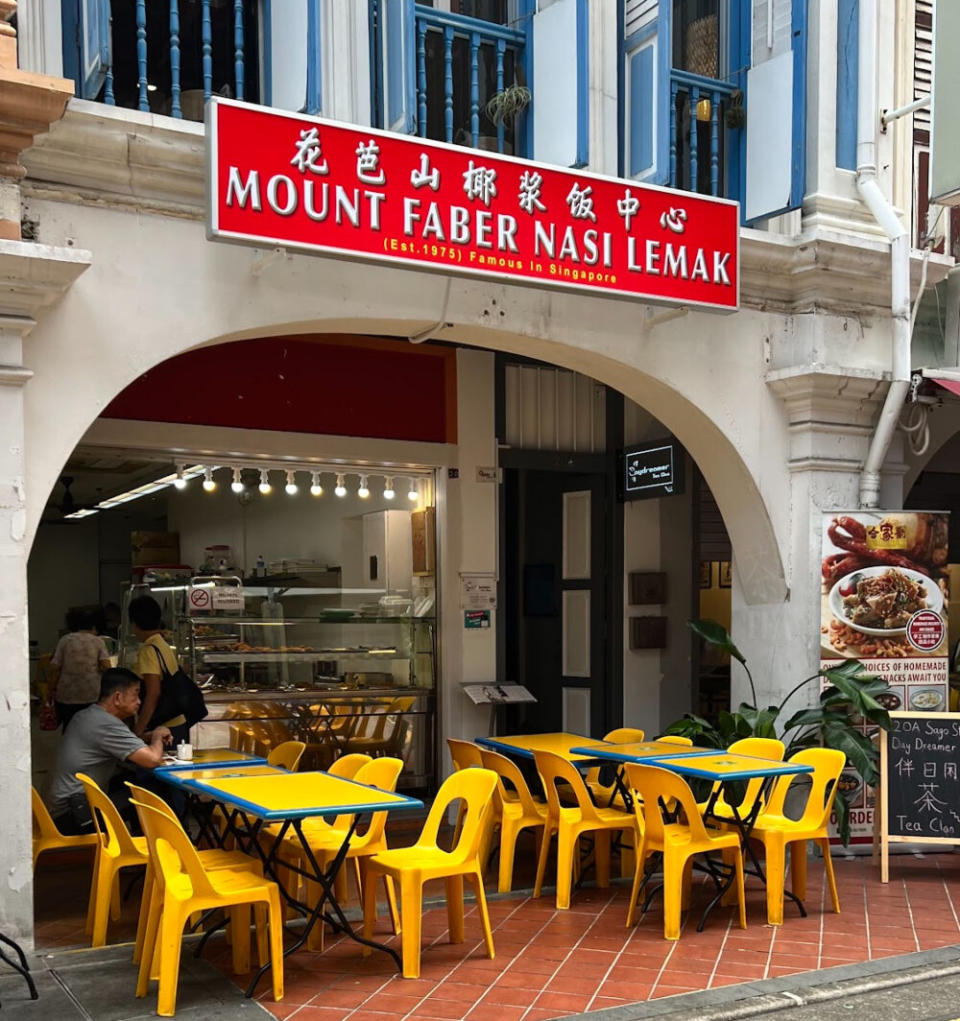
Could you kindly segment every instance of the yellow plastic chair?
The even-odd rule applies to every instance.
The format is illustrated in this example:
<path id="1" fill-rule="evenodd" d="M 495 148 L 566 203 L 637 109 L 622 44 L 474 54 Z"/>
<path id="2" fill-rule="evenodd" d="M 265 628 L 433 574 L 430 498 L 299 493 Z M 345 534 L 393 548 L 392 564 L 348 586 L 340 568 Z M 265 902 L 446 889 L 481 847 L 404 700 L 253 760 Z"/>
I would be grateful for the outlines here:
<path id="1" fill-rule="evenodd" d="M 730 745 L 727 751 L 732 754 L 737 754 L 782 761 L 785 750 L 784 743 L 778 739 L 749 737 L 737 741 Z M 754 777 L 747 782 L 743 799 L 737 809 L 741 818 L 748 813 L 762 790 L 765 781 L 764 777 Z M 710 792 L 719 791 L 711 813 L 716 817 L 733 819 L 733 809 L 725 799 L 721 782 L 717 781 Z M 699 805 L 701 813 L 705 810 L 710 798 Z"/>
<path id="2" fill-rule="evenodd" d="M 272 766 L 280 767 L 292 772 L 297 770 L 306 745 L 303 741 L 289 740 L 274 747 L 267 756 L 267 763 Z"/>
<path id="3" fill-rule="evenodd" d="M 473 742 L 461 739 L 447 738 L 447 742 L 453 763 L 455 771 L 469 768 L 482 767 L 482 747 Z M 453 845 L 458 842 L 464 814 L 466 809 L 466 804 L 462 801 L 459 807 L 452 840 Z M 492 828 L 499 824 L 501 809 L 499 793 L 494 795 L 493 813 L 489 833 L 492 840 Z M 481 860 L 486 863 L 491 840 L 487 840 L 482 850 Z"/>
<path id="4" fill-rule="evenodd" d="M 384 754 L 392 747 L 394 735 L 400 725 L 402 713 L 408 712 L 416 700 L 415 696 L 405 696 L 393 699 L 383 706 L 381 712 L 373 714 L 375 721 L 370 734 L 362 735 L 355 732 L 345 743 L 346 750 L 350 752 L 364 752 L 375 756 Z"/>
<path id="5" fill-rule="evenodd" d="M 388 811 L 374 812 L 364 833 L 352 835 L 345 862 L 352 862 L 360 904 L 363 902 L 363 885 L 367 859 L 371 856 L 389 850 L 385 835 Z M 338 852 L 353 821 L 353 815 L 340 815 L 330 824 L 319 818 L 304 820 L 302 827 L 304 836 L 319 866 L 325 871 Z M 381 757 L 372 760 L 361 767 L 353 777 L 353 781 L 393 793 L 403 766 L 402 759 Z M 400 933 L 400 923 L 393 880 L 384 874 L 385 893 L 394 933 Z M 284 859 L 302 858 L 302 849 L 299 839 L 295 835 L 285 838 L 280 852 Z M 308 949 L 323 950 L 324 925 L 321 919 L 313 928 L 308 938 Z M 305 900 L 308 905 L 314 905 L 322 893 L 318 883 L 308 879 L 305 883 Z M 336 895 L 342 906 L 346 899 L 347 889 L 347 873 L 342 868 L 336 878 Z"/>
<path id="6" fill-rule="evenodd" d="M 363 753 L 350 753 L 341 756 L 332 762 L 327 771 L 331 775 L 346 779 L 353 779 L 359 769 L 373 759 L 370 755 Z"/>
<path id="7" fill-rule="evenodd" d="M 662 853 L 663 860 L 664 939 L 679 940 L 681 908 L 694 854 L 721 851 L 735 870 L 735 885 L 739 903 L 739 925 L 746 929 L 743 862 L 739 834 L 732 832 L 708 832 L 700 816 L 696 802 L 687 782 L 681 776 L 659 767 L 626 762 L 625 773 L 628 785 L 636 794 L 634 804 L 640 836 L 626 924 L 630 928 L 634 923 L 637 901 L 644 882 L 646 858 L 656 852 Z M 680 811 L 675 822 L 664 822 L 661 804 L 674 803 Z"/>
<path id="8" fill-rule="evenodd" d="M 83 785 L 99 839 L 91 886 L 85 931 L 91 935 L 91 947 L 105 946 L 109 919 L 118 919 L 120 915 L 119 872 L 124 868 L 148 865 L 148 854 L 146 838 L 132 836 L 114 804 L 90 777 L 79 772 L 75 775 Z"/>
<path id="9" fill-rule="evenodd" d="M 85 848 L 97 848 L 101 842 L 97 832 L 83 835 L 67 836 L 60 832 L 36 789 L 31 787 L 31 795 L 33 838 L 33 865 L 35 869 L 40 854 L 50 850 Z"/>
<path id="10" fill-rule="evenodd" d="M 797 752 L 789 761 L 813 766 L 812 783 L 803 815 L 798 821 L 784 816 L 784 801 L 793 776 L 780 777 L 773 791 L 766 809 L 762 811 L 751 833 L 751 838 L 762 841 L 766 852 L 767 924 L 780 925 L 783 921 L 786 847 L 790 845 L 792 893 L 802 901 L 806 895 L 806 840 L 813 840 L 818 843 L 823 854 L 826 875 L 834 912 L 840 913 L 840 906 L 830 851 L 827 828 L 837 790 L 837 782 L 845 765 L 845 754 L 837 749 L 809 748 Z"/>
<path id="11" fill-rule="evenodd" d="M 382 875 L 391 877 L 400 883 L 401 930 L 403 972 L 404 978 L 419 978 L 420 964 L 423 884 L 430 879 L 445 879 L 449 931 L 451 943 L 461 943 L 464 938 L 463 879 L 467 878 L 473 887 L 481 920 L 488 958 L 493 959 L 495 952 L 482 879 L 480 851 L 497 783 L 497 774 L 482 767 L 457 771 L 445 780 L 437 793 L 419 838 L 413 846 L 381 852 L 368 858 L 363 899 L 364 914 L 363 937 L 371 940 L 376 916 L 376 878 Z M 466 802 L 467 808 L 458 843 L 449 852 L 439 848 L 437 841 L 439 828 L 451 804 L 459 798 Z M 369 955 L 370 947 L 363 947 L 363 955 Z"/>
<path id="12" fill-rule="evenodd" d="M 358 771 L 366 764 L 373 761 L 372 756 L 362 753 L 350 753 L 341 756 L 331 763 L 327 771 L 331 775 L 337 776 L 343 779 L 353 779 Z M 296 898 L 299 891 L 300 877 L 298 873 L 278 865 L 277 877 L 285 889 Z M 283 824 L 275 823 L 264 826 L 261 831 L 261 843 L 266 851 Z M 337 881 L 337 897 L 346 895 L 345 879 L 342 872 Z M 286 913 L 291 916 L 297 915 L 294 908 L 285 908 Z M 324 826 L 332 825 L 324 820 L 316 819 L 317 824 Z"/>
<path id="13" fill-rule="evenodd" d="M 616 831 L 624 831 L 631 839 L 636 831 L 636 820 L 633 813 L 620 808 L 594 805 L 583 780 L 576 767 L 565 758 L 549 752 L 534 751 L 534 758 L 547 798 L 548 812 L 539 857 L 534 896 L 540 897 L 552 835 L 556 833 L 558 838 L 556 904 L 558 909 L 569 909 L 573 873 L 580 835 L 593 833 L 597 885 L 602 888 L 609 887 L 611 834 Z M 576 805 L 561 804 L 557 788 L 557 782 L 568 784 L 576 800 Z"/>
<path id="14" fill-rule="evenodd" d="M 278 885 L 252 870 L 222 870 L 207 872 L 181 825 L 164 813 L 138 802 L 134 803 L 146 825 L 156 874 L 160 879 L 161 895 L 151 907 L 139 969 L 136 995 L 143 998 L 147 993 L 155 953 L 159 948 L 159 980 L 157 1012 L 160 1016 L 174 1017 L 183 931 L 191 914 L 220 908 L 230 912 L 233 935 L 234 971 L 244 971 L 249 968 L 249 926 L 251 905 L 257 910 L 258 949 L 261 961 L 266 955 L 263 920 L 265 912 L 269 922 L 269 947 L 274 1001 L 283 999 L 282 915 Z"/>
<path id="15" fill-rule="evenodd" d="M 693 747 L 693 742 L 691 738 L 678 735 L 663 735 L 656 739 L 658 742 L 665 743 L 686 747 Z"/>
<path id="16" fill-rule="evenodd" d="M 200 860 L 206 870 L 229 869 L 250 870 L 262 875 L 262 864 L 260 860 L 237 850 L 218 849 L 198 850 Z M 149 854 L 149 838 L 147 838 L 148 860 L 144 881 L 138 925 L 134 948 L 133 963 L 138 964 L 141 958 L 152 898 L 161 896 L 152 858 Z M 135 801 L 165 815 L 175 823 L 180 824 L 173 810 L 161 797 L 146 789 L 128 782 L 127 785 Z M 138 811 L 142 829 L 147 833 L 142 814 Z M 147 820 L 148 824 L 152 823 L 152 818 Z"/>
<path id="17" fill-rule="evenodd" d="M 538 858 L 549 808 L 546 803 L 534 799 L 519 767 L 508 757 L 495 752 L 481 749 L 482 766 L 498 774 L 498 790 L 501 806 L 498 893 L 511 892 L 516 843 L 520 833 L 527 828 L 536 830 Z"/>
<path id="18" fill-rule="evenodd" d="M 601 784 L 600 779 L 601 766 L 592 766 L 586 771 L 585 782 L 597 805 L 607 806 L 612 804 L 618 792 L 615 784 Z M 644 741 L 645 731 L 641 729 L 624 727 L 615 729 L 605 734 L 603 740 L 612 743 L 636 743 Z"/>

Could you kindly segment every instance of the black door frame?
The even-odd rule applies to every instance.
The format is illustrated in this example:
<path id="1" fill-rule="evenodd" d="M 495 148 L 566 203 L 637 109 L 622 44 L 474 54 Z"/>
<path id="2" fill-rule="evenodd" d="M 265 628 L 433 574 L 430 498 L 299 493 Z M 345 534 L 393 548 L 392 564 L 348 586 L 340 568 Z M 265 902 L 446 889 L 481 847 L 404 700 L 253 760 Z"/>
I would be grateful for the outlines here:
<path id="1" fill-rule="evenodd" d="M 495 428 L 499 468 L 602 475 L 606 481 L 608 504 L 614 511 L 607 515 L 607 526 L 604 532 L 609 567 L 602 590 L 603 596 L 602 618 L 605 623 L 602 634 L 605 650 L 605 696 L 602 708 L 603 732 L 623 725 L 623 700 L 624 534 L 622 504 L 617 501 L 616 475 L 619 451 L 623 444 L 624 410 L 623 394 L 609 387 L 605 387 L 605 418 L 606 452 L 600 453 L 516 450 L 504 443 L 506 428 L 505 378 L 507 364 L 546 365 L 535 360 L 497 353 L 495 363 Z M 496 659 L 498 678 L 523 684 L 523 678 L 506 678 L 506 636 L 502 616 L 505 611 L 506 544 L 498 541 L 498 593 Z M 506 511 L 505 486 L 498 486 L 498 534 L 503 535 Z"/>

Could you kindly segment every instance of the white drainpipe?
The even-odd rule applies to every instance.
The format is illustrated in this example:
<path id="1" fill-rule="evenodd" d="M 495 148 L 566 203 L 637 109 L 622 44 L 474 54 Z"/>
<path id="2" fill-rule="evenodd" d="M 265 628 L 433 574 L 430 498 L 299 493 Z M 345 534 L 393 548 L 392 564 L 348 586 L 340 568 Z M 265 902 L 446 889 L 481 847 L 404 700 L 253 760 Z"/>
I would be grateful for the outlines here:
<path id="1" fill-rule="evenodd" d="M 879 502 L 880 472 L 896 428 L 909 386 L 911 366 L 910 249 L 909 234 L 880 188 L 877 179 L 876 144 L 879 110 L 877 87 L 877 0 L 861 0 L 859 7 L 859 57 L 857 143 L 857 187 L 861 197 L 889 238 L 891 246 L 891 286 L 892 352 L 891 383 L 860 476 L 860 507 L 876 508 Z"/>

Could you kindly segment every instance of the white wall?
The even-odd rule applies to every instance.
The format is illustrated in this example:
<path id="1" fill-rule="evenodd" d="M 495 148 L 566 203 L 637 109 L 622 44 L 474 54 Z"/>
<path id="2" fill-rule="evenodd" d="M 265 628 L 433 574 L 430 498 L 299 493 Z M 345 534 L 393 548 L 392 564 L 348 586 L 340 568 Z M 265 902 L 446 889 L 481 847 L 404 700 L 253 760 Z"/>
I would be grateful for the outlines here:
<path id="1" fill-rule="evenodd" d="M 496 572 L 497 484 L 476 481 L 476 467 L 488 467 L 496 464 L 494 405 L 494 356 L 490 352 L 462 350 L 457 352 L 458 456 L 459 479 L 447 479 L 442 487 L 444 513 L 440 515 L 443 619 L 441 637 L 441 668 L 443 677 L 442 730 L 448 736 L 469 738 L 488 733 L 489 709 L 475 706 L 460 689 L 462 683 L 496 680 L 496 619 L 492 612 L 490 629 L 464 629 L 458 580 L 461 572 Z M 449 770 L 449 758 L 444 748 L 444 762 Z"/>
<path id="2" fill-rule="evenodd" d="M 198 479 L 182 491 L 170 490 L 168 498 L 169 529 L 180 533 L 181 560 L 197 568 L 202 563 L 206 545 L 225 544 L 231 546 L 237 565 L 250 575 L 260 554 L 268 565 L 273 560 L 288 558 L 314 558 L 329 566 L 342 566 L 342 519 L 386 509 L 410 510 L 405 488 L 392 503 L 382 498 L 382 479 L 370 480 L 371 496 L 363 500 L 356 496 L 357 476 L 346 478 L 348 495 L 340 499 L 333 492 L 334 481 L 329 475 L 323 478 L 324 494 L 319 498 L 309 494 L 309 476 L 298 472 L 299 492 L 294 497 L 285 493 L 283 473 L 271 472 L 272 492 L 264 496 L 255 489 L 249 492 L 249 503 L 245 504 L 230 489 L 231 471 L 223 469 L 214 475 L 219 484 L 215 493 L 204 492 Z"/>

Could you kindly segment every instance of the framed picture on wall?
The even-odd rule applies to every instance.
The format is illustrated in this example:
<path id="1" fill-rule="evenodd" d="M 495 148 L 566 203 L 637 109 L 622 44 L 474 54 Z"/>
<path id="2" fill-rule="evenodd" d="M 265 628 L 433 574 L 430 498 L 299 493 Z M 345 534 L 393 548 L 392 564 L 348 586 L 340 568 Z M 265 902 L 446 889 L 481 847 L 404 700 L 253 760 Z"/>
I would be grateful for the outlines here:
<path id="1" fill-rule="evenodd" d="M 713 581 L 713 561 L 699 561 L 699 589 L 708 589 L 712 587 Z"/>
<path id="2" fill-rule="evenodd" d="M 717 563 L 719 567 L 718 576 L 718 583 L 720 588 L 731 588 L 732 584 L 731 561 L 722 561 Z"/>

